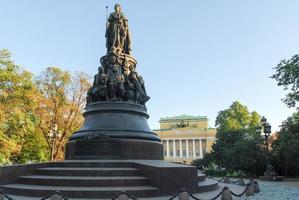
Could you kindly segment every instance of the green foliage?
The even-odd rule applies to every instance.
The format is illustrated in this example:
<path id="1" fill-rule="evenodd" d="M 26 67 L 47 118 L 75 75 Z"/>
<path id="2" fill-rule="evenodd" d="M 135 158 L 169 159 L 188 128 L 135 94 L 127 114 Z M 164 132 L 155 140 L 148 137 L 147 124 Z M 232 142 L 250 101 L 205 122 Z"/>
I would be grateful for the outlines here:
<path id="1" fill-rule="evenodd" d="M 244 128 L 239 130 L 233 130 L 225 132 L 222 132 L 221 137 L 218 137 L 216 142 L 213 146 L 213 152 L 215 156 L 215 160 L 218 165 L 226 169 L 231 172 L 240 170 L 245 171 L 252 175 L 260 175 L 265 171 L 266 167 L 266 163 L 265 162 L 266 158 L 265 151 L 261 148 L 262 138 L 252 137 Z"/>
<path id="2" fill-rule="evenodd" d="M 24 144 L 28 143 L 27 138 L 30 136 L 34 137 L 40 133 L 36 129 L 36 117 L 34 113 L 37 105 L 36 98 L 39 94 L 32 79 L 32 73 L 20 69 L 11 59 L 11 56 L 9 50 L 0 50 L 0 150 L 0 163 L 23 162 L 26 161 L 21 159 L 22 152 L 24 152 Z M 39 148 L 35 150 L 38 155 L 43 149 Z M 39 156 L 35 156 L 37 160 L 41 160 Z M 42 144 L 43 140 L 38 143 Z"/>
<path id="3" fill-rule="evenodd" d="M 214 154 L 210 153 L 206 153 L 202 159 L 197 159 L 192 161 L 191 165 L 195 166 L 200 170 L 204 169 L 202 168 L 207 168 L 215 166 L 214 165 Z"/>
<path id="4" fill-rule="evenodd" d="M 227 175 L 227 171 L 222 169 L 209 168 L 205 168 L 203 171 L 206 176 L 219 177 L 223 177 Z"/>
<path id="5" fill-rule="evenodd" d="M 47 147 L 45 139 L 41 133 L 39 132 L 36 133 L 28 134 L 24 137 L 24 142 L 22 145 L 22 147 L 19 155 L 15 158 L 15 162 L 22 163 L 34 162 L 47 161 L 48 159 L 49 152 Z"/>
<path id="6" fill-rule="evenodd" d="M 299 54 L 293 56 L 290 60 L 283 60 L 275 67 L 276 71 L 276 73 L 270 77 L 273 78 L 277 81 L 278 86 L 283 86 L 285 90 L 289 90 L 289 93 L 288 93 L 283 101 L 289 107 L 295 107 L 299 100 Z"/>
<path id="7" fill-rule="evenodd" d="M 62 71 L 62 70 L 56 67 L 49 67 L 38 77 L 36 82 L 40 92 L 42 93 L 44 97 L 53 99 L 53 104 L 56 104 L 53 106 L 59 107 L 61 104 L 66 103 L 66 95 L 69 84 L 70 86 L 71 80 L 71 75 L 70 73 L 66 71 Z"/>
<path id="8" fill-rule="evenodd" d="M 13 163 L 24 163 L 34 161 L 48 161 L 52 145 L 47 136 L 54 123 L 57 124 L 62 137 L 56 142 L 56 146 L 54 154 L 56 159 L 63 159 L 63 154 L 64 146 L 70 134 L 80 127 L 83 119 L 82 114 L 85 104 L 85 96 L 86 92 L 90 86 L 88 75 L 81 73 L 77 73 L 73 75 L 56 67 L 48 67 L 34 82 L 33 76 L 30 72 L 23 70 L 12 61 L 10 52 L 7 50 L 0 50 L 0 164 Z"/>
<path id="9" fill-rule="evenodd" d="M 260 175 L 265 169 L 265 155 L 264 151 L 262 147 L 263 139 L 260 135 L 256 133 L 256 127 L 260 125 L 260 115 L 256 112 L 249 112 L 247 107 L 243 105 L 238 102 L 234 102 L 227 110 L 220 111 L 216 119 L 217 132 L 216 137 L 216 141 L 212 147 L 212 154 L 213 154 L 215 163 L 220 167 L 224 167 L 227 171 L 237 171 L 241 170 L 251 174 L 252 175 Z"/>
<path id="10" fill-rule="evenodd" d="M 295 113 L 285 121 L 283 123 L 281 129 L 277 134 L 277 139 L 273 141 L 272 148 L 272 158 L 275 169 L 281 174 L 285 176 L 299 176 L 299 137 L 299 110 Z M 289 91 L 283 101 L 288 107 L 298 107 L 299 97 L 299 53 L 288 60 L 283 60 L 275 67 L 276 71 L 271 77 L 277 81 L 277 86 L 283 86 L 284 90 Z"/>
<path id="11" fill-rule="evenodd" d="M 273 142 L 272 147 L 272 154 L 274 161 L 274 165 L 281 175 L 287 176 L 298 177 L 299 175 L 299 119 L 299 112 L 295 113 L 284 122 L 281 129 L 277 135 L 277 139 Z"/>
<path id="12" fill-rule="evenodd" d="M 86 92 L 90 86 L 89 82 L 89 78 L 86 74 L 82 73 L 71 74 L 56 67 L 48 67 L 40 76 L 33 80 L 33 76 L 30 72 L 23 70 L 12 61 L 10 52 L 7 50 L 0 50 L 0 164 L 15 163 L 24 163 L 34 161 L 44 161 L 49 159 L 50 152 L 52 147 L 51 142 L 47 136 L 54 123 L 58 126 L 62 137 L 56 141 L 56 147 L 54 153 L 56 159 L 63 159 L 64 146 L 70 134 L 80 127 L 83 119 L 82 114 L 85 104 L 85 96 Z"/>
<path id="13" fill-rule="evenodd" d="M 253 111 L 255 112 L 249 113 L 248 108 L 237 101 L 234 101 L 231 106 L 227 109 L 219 112 L 217 117 L 216 118 L 216 123 L 217 131 L 220 132 L 230 130 L 248 129 L 249 131 L 253 133 L 255 129 L 256 126 L 259 125 L 260 117 L 257 112 Z"/>
<path id="14" fill-rule="evenodd" d="M 9 139 L 1 130 L 0 135 L 0 164 L 5 164 L 10 163 L 10 158 L 16 148 L 17 145 L 13 140 Z"/>

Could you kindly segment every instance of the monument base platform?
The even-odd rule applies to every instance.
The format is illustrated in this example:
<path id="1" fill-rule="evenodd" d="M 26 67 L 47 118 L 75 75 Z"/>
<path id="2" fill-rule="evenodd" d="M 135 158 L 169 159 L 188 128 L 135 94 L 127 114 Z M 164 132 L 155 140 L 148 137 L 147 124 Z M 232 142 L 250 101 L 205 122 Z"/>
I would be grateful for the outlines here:
<path id="1" fill-rule="evenodd" d="M 176 194 L 182 187 L 186 188 L 189 192 L 194 193 L 217 189 L 217 183 L 206 181 L 203 175 L 198 176 L 196 167 L 171 163 L 161 160 L 66 160 L 66 161 L 46 163 L 0 167 L 0 189 L 9 195 L 36 197 L 44 197 L 55 191 L 60 191 L 66 198 L 91 199 L 105 199 L 114 197 L 123 191 L 138 198 L 145 197 L 170 196 Z"/>
<path id="2" fill-rule="evenodd" d="M 88 160 L 97 159 L 133 159 L 156 160 L 163 160 L 163 146 L 160 142 L 144 140 L 134 139 L 112 138 L 99 138 L 94 140 L 89 140 L 69 141 L 66 145 L 65 156 L 65 160 L 83 160 L 90 159 Z"/>

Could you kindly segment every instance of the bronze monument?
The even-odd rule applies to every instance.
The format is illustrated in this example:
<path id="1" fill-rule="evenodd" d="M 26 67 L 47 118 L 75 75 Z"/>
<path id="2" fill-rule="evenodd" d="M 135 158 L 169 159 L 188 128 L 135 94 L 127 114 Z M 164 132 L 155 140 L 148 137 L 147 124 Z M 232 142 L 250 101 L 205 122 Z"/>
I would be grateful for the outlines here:
<path id="1" fill-rule="evenodd" d="M 147 123 L 148 116 L 146 110 L 145 104 L 150 98 L 146 92 L 144 81 L 142 77 L 136 70 L 137 62 L 131 54 L 131 43 L 128 22 L 121 10 L 121 8 L 117 3 L 114 7 L 115 12 L 112 12 L 107 20 L 106 31 L 106 43 L 107 53 L 100 60 L 101 65 L 98 69 L 98 73 L 94 77 L 94 82 L 87 95 L 87 101 L 86 110 L 84 114 L 85 120 L 81 129 L 73 134 L 70 139 L 66 149 L 66 159 L 112 158 L 127 159 L 163 159 L 162 146 L 159 138 L 156 134 L 152 132 Z"/>

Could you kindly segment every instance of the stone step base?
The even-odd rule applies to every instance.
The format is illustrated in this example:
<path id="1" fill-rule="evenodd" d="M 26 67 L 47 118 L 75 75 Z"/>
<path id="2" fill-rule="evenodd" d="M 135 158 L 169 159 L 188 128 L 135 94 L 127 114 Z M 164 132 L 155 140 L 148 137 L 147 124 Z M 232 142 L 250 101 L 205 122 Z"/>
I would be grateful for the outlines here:
<path id="1" fill-rule="evenodd" d="M 78 187 L 56 186 L 44 186 L 38 185 L 16 184 L 10 184 L 8 185 L 3 185 L 2 188 L 6 193 L 16 195 L 22 196 L 43 197 L 55 191 L 59 191 L 68 198 L 111 198 L 115 196 L 119 193 L 125 191 L 130 194 L 134 196 L 141 197 L 149 197 L 158 195 L 158 189 L 154 187 L 148 186 L 135 186 L 113 187 Z"/>
<path id="2" fill-rule="evenodd" d="M 86 176 L 58 176 L 36 175 L 31 175 L 29 176 L 22 176 L 18 178 L 17 183 L 22 184 L 34 185 L 53 186 L 75 186 L 73 187 L 79 186 L 102 187 L 125 186 L 144 186 L 148 184 L 148 178 L 140 176 L 99 176 L 90 177 Z"/>
<path id="3" fill-rule="evenodd" d="M 80 168 L 85 167 L 90 168 L 95 167 L 106 168 L 110 167 L 109 168 L 114 167 L 119 168 L 126 167 L 124 168 L 133 167 L 134 164 L 129 160 L 67 160 L 63 161 L 55 162 L 55 167 L 69 167 L 74 168 L 78 167 Z"/>
<path id="4" fill-rule="evenodd" d="M 43 197 L 57 190 L 62 192 L 67 198 L 78 199 L 94 199 L 113 198 L 121 192 L 125 191 L 137 198 L 147 197 L 168 196 L 173 195 L 179 191 L 182 187 L 186 188 L 189 192 L 194 193 L 213 190 L 217 188 L 218 183 L 212 180 L 206 179 L 204 174 L 198 173 L 195 167 L 177 164 L 159 160 L 69 160 L 67 161 L 15 166 L 7 167 L 3 173 L 5 179 L 16 177 L 10 181 L 2 182 L 1 188 L 6 194 L 27 197 Z"/>
<path id="5" fill-rule="evenodd" d="M 140 172 L 140 170 L 135 168 L 125 167 L 96 167 L 49 167 L 45 168 L 40 168 L 36 169 L 34 174 L 41 175 L 47 175 L 66 176 L 127 176 L 138 175 Z"/>
<path id="6" fill-rule="evenodd" d="M 198 178 L 198 182 L 200 182 L 205 181 L 206 177 L 206 175 L 201 173 L 198 173 L 198 177 L 196 178 Z"/>
<path id="7" fill-rule="evenodd" d="M 218 182 L 214 180 L 210 179 L 207 179 L 206 177 L 205 181 L 203 181 L 198 183 L 198 188 L 199 186 L 198 192 L 205 192 L 215 190 L 218 188 Z"/>
<path id="8" fill-rule="evenodd" d="M 214 197 L 216 194 L 216 193 L 220 192 L 221 187 L 218 187 L 218 185 L 216 181 L 210 179 L 206 179 L 208 180 L 201 183 L 199 183 L 200 193 L 205 192 L 203 193 L 210 192 L 211 192 L 211 195 L 207 195 L 210 197 Z M 17 200 L 40 200 L 40 197 L 27 196 L 13 195 L 9 195 L 13 198 Z M 71 198 L 71 200 L 77 200 L 82 199 L 77 197 L 78 198 Z M 91 200 L 95 198 L 87 198 L 89 199 L 83 198 L 86 200 Z M 166 196 L 168 197 L 162 197 L 166 199 L 167 199 L 171 196 Z M 130 194 L 132 194 L 132 192 L 130 191 L 126 191 Z M 100 196 L 101 198 L 97 197 L 97 199 L 101 199 L 103 197 L 101 196 Z M 156 200 L 156 197 L 153 197 L 153 200 Z M 118 194 L 116 193 L 113 195 L 115 196 Z M 200 198 L 203 196 L 199 195 Z M 159 196 L 158 192 L 157 195 Z M 207 196 L 206 193 L 205 195 Z M 149 200 L 151 199 L 150 197 Z"/>

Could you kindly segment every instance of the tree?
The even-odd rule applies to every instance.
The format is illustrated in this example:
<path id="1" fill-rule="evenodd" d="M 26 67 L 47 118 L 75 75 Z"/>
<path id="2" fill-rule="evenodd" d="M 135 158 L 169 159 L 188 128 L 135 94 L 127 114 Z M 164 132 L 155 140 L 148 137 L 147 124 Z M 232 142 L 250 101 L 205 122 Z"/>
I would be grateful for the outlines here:
<path id="1" fill-rule="evenodd" d="M 63 159 L 64 146 L 69 136 L 81 126 L 83 119 L 82 113 L 85 105 L 86 93 L 90 86 L 89 82 L 89 78 L 86 74 L 82 73 L 71 74 L 56 67 L 49 67 L 37 78 L 36 83 L 40 92 L 41 92 L 42 96 L 39 100 L 39 106 L 36 112 L 38 116 L 39 120 L 38 126 L 47 142 L 48 147 L 54 155 L 54 160 Z M 55 144 L 53 147 L 51 139 L 47 135 L 55 124 L 58 128 L 57 132 L 62 136 L 54 140 Z"/>
<path id="2" fill-rule="evenodd" d="M 289 92 L 283 100 L 285 104 L 289 107 L 295 107 L 299 100 L 299 54 L 293 56 L 290 60 L 283 60 L 275 67 L 276 71 L 276 73 L 270 77 L 273 78 L 277 81 L 277 85 L 279 86 L 283 86 L 285 90 L 289 90 Z"/>
<path id="3" fill-rule="evenodd" d="M 49 159 L 49 152 L 53 151 L 55 160 L 63 158 L 64 145 L 71 134 L 80 127 L 83 119 L 82 113 L 85 105 L 85 96 L 86 92 L 90 86 L 89 81 L 89 77 L 83 73 L 78 73 L 72 74 L 55 67 L 47 68 L 34 82 L 33 76 L 30 72 L 20 69 L 11 59 L 11 53 L 7 50 L 0 50 L 0 163 L 25 163 L 29 161 L 43 161 Z M 55 148 L 53 149 L 52 143 L 48 137 L 49 130 L 53 127 L 54 124 L 58 125 L 61 138 L 55 141 Z"/>
<path id="4" fill-rule="evenodd" d="M 39 93 L 32 79 L 32 75 L 29 71 L 21 70 L 11 59 L 11 53 L 7 50 L 0 50 L 0 151 L 0 163 L 21 162 L 23 163 L 33 159 L 26 157 L 28 158 L 22 157 L 26 154 L 29 154 L 36 160 L 40 161 L 45 159 L 43 155 L 44 149 L 42 147 L 44 140 L 40 140 L 37 142 L 31 144 L 32 149 L 24 148 L 29 141 L 26 139 L 37 140 L 40 136 L 40 132 L 36 130 L 35 124 L 37 119 L 34 111 L 37 106 L 37 102 L 35 97 L 39 97 Z"/>
<path id="5" fill-rule="evenodd" d="M 236 101 L 227 109 L 220 111 L 216 119 L 216 128 L 217 126 L 216 141 L 212 148 L 212 154 L 214 154 L 215 162 L 217 164 L 221 167 L 223 167 L 230 171 L 241 170 L 245 171 L 253 175 L 258 175 L 262 173 L 265 168 L 264 160 L 266 156 L 262 147 L 263 140 L 260 134 L 256 133 L 256 127 L 260 125 L 260 115 L 256 112 L 249 112 L 247 107 Z"/>
<path id="6" fill-rule="evenodd" d="M 230 130 L 248 129 L 252 134 L 255 134 L 255 130 L 256 126 L 260 125 L 260 117 L 258 113 L 254 111 L 251 114 L 248 110 L 248 108 L 237 101 L 234 101 L 231 106 L 227 109 L 219 112 L 217 117 L 216 118 L 216 122 L 217 132 L 220 132 Z"/>
<path id="7" fill-rule="evenodd" d="M 296 112 L 290 117 L 285 121 L 283 123 L 281 129 L 277 134 L 277 139 L 273 142 L 272 147 L 272 154 L 274 158 L 274 165 L 277 170 L 281 174 L 285 176 L 289 176 L 298 177 L 299 175 L 299 156 L 298 158 L 299 152 L 299 112 Z"/>

